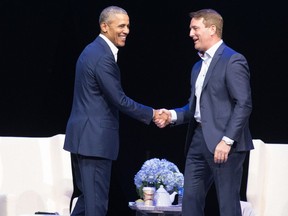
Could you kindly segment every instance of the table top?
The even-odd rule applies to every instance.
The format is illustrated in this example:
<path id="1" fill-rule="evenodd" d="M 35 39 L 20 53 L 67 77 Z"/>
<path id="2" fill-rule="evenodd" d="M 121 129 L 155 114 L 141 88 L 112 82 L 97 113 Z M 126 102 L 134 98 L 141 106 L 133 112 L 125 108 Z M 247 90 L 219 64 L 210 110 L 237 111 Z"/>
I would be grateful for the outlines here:
<path id="1" fill-rule="evenodd" d="M 129 207 L 134 210 L 143 211 L 147 211 L 153 213 L 157 213 L 180 212 L 182 211 L 182 206 L 180 205 L 162 206 L 150 206 L 140 205 L 136 205 L 136 203 L 130 202 L 129 203 Z"/>

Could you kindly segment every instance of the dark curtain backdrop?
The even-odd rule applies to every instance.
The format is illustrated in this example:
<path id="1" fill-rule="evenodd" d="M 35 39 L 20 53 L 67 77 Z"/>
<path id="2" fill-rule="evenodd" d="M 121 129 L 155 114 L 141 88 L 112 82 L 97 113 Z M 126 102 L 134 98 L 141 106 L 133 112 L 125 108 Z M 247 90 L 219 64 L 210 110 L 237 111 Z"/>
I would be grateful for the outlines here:
<path id="1" fill-rule="evenodd" d="M 187 13 L 203 8 L 214 8 L 224 16 L 224 30 L 223 39 L 228 45 L 245 55 L 248 60 L 251 71 L 251 80 L 254 108 L 250 122 L 253 139 L 261 139 L 265 142 L 288 143 L 287 90 L 287 13 L 281 1 L 252 1 L 228 0 L 224 1 L 200 0 L 183 1 L 119 0 L 53 0 L 45 1 L 1 0 L 0 5 L 0 68 L 1 72 L 0 87 L 1 100 L 0 113 L 0 136 L 50 136 L 65 132 L 66 123 L 69 116 L 72 102 L 75 64 L 78 56 L 84 47 L 98 35 L 98 16 L 102 9 L 110 4 L 124 7 L 129 12 L 131 28 L 125 48 L 120 48 L 118 61 L 121 69 L 123 87 L 127 95 L 139 102 L 158 108 L 169 108 L 180 107 L 186 103 L 190 93 L 189 84 L 191 66 L 199 59 L 189 36 L 189 27 L 190 19 Z M 177 164 L 182 173 L 184 165 L 183 148 L 186 131 L 186 125 L 172 128 L 159 129 L 152 124 L 147 126 L 121 114 L 121 148 L 118 160 L 114 163 L 112 177 L 109 216 L 134 215 L 133 211 L 128 208 L 128 201 L 138 200 L 133 179 L 145 160 L 154 157 L 165 158 Z M 213 187 L 207 198 L 206 215 L 217 215 L 217 203 Z M 243 179 L 242 200 L 246 199 L 245 195 L 248 159 L 247 158 Z"/>

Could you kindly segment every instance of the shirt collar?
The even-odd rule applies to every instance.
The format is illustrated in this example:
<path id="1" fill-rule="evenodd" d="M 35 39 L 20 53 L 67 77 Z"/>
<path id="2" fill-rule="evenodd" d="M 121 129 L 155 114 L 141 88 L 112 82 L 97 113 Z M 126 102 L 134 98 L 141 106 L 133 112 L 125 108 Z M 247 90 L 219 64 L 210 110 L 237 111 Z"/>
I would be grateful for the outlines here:
<path id="1" fill-rule="evenodd" d="M 100 33 L 99 36 L 104 39 L 110 48 L 115 58 L 115 61 L 117 61 L 118 48 L 104 35 Z"/>
<path id="2" fill-rule="evenodd" d="M 204 61 L 210 58 L 214 58 L 213 57 L 216 51 L 223 42 L 222 38 L 220 41 L 219 41 L 207 50 L 204 54 L 199 52 L 198 53 L 198 54 Z"/>

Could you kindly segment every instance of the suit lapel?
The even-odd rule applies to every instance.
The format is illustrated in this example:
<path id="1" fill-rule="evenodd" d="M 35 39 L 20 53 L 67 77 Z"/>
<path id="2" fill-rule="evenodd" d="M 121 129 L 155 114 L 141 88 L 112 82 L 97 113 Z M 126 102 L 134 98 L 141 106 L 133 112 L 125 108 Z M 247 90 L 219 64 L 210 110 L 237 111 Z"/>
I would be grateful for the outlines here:
<path id="1" fill-rule="evenodd" d="M 199 61 L 196 63 L 194 68 L 193 69 L 191 80 L 191 84 L 192 88 L 196 89 L 195 88 L 196 81 L 201 69 L 202 61 L 201 59 L 200 61 Z"/>
<path id="2" fill-rule="evenodd" d="M 202 89 L 204 89 L 206 86 L 213 72 L 215 71 L 214 68 L 216 65 L 222 54 L 224 49 L 227 46 L 223 43 L 222 43 L 215 53 L 210 64 L 207 72 L 206 75 L 203 85 Z"/>
<path id="3" fill-rule="evenodd" d="M 195 89 L 196 81 L 201 69 L 202 61 L 201 59 L 200 61 L 198 61 L 195 65 L 191 74 L 191 93 L 189 101 L 189 108 L 191 111 L 192 107 L 192 104 L 195 104 L 194 98 L 195 96 Z"/>

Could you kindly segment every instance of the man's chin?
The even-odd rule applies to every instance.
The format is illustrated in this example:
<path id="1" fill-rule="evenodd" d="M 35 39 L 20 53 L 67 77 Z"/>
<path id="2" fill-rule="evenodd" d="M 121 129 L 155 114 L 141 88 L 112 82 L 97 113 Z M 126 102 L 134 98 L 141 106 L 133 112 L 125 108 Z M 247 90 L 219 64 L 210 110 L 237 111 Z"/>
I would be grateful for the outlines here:
<path id="1" fill-rule="evenodd" d="M 117 47 L 124 47 L 125 46 L 125 42 L 121 42 L 117 44 Z"/>

